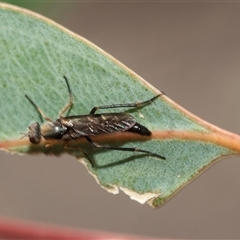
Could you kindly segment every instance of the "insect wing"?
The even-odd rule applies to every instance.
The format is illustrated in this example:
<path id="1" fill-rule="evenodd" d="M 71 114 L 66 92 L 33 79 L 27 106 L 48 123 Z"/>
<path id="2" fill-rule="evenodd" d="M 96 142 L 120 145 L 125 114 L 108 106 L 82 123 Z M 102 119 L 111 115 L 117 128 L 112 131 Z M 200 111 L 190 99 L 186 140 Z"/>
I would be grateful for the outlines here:
<path id="1" fill-rule="evenodd" d="M 69 128 L 69 131 L 62 137 L 65 139 L 72 139 L 81 137 L 86 136 L 91 136 L 104 134 L 108 134 L 116 132 L 121 132 L 126 131 L 131 128 L 136 124 L 136 119 L 132 116 L 128 114 L 122 113 L 107 114 L 97 114 L 91 115 L 75 116 L 67 117 L 61 120 L 62 124 Z"/>

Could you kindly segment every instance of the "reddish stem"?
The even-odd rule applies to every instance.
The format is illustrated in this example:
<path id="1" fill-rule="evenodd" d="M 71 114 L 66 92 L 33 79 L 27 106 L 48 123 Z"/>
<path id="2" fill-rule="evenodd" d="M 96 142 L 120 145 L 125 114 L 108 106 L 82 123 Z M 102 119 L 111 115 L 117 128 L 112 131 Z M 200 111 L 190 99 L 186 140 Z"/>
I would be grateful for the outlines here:
<path id="1" fill-rule="evenodd" d="M 121 240 L 126 239 L 139 239 L 139 237 L 135 237 L 131 236 L 129 237 L 104 233 L 100 233 L 83 230 L 79 230 L 68 227 L 60 227 L 48 225 L 34 223 L 24 222 L 18 220 L 14 220 L 5 218 L 0 218 L 0 238 L 3 239 L 73 239 L 86 240 L 86 239 L 90 240 L 111 239 L 117 239 Z"/>

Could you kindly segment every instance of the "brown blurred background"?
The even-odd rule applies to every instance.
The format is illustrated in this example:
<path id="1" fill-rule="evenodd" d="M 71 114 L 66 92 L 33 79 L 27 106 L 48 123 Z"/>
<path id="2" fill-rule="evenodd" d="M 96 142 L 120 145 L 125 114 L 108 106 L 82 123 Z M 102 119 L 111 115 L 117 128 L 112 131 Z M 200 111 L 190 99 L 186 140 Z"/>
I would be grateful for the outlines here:
<path id="1" fill-rule="evenodd" d="M 22 6 L 48 17 L 91 41 L 121 61 L 185 108 L 202 118 L 220 127 L 236 133 L 240 133 L 240 80 L 240 3 L 172 2 L 83 2 L 34 2 L 28 3 L 13 1 L 16 5 Z M 88 229 L 162 238 L 240 238 L 240 211 L 239 207 L 240 197 L 240 158 L 229 158 L 219 162 L 185 188 L 164 206 L 157 210 L 130 200 L 124 193 L 114 196 L 101 189 L 83 166 L 72 157 L 64 155 L 59 158 L 40 155 L 23 157 L 0 152 L 0 215 L 16 218 Z"/>

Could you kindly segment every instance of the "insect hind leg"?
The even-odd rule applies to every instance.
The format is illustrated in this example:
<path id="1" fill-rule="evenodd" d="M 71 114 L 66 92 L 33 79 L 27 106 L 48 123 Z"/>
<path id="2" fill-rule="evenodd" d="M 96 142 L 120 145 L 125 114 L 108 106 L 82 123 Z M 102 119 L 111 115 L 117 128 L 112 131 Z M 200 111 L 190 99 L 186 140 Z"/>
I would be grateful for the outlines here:
<path id="1" fill-rule="evenodd" d="M 134 103 L 118 104 L 107 105 L 101 106 L 97 106 L 92 109 L 89 114 L 95 114 L 95 112 L 99 109 L 117 108 L 126 107 L 137 107 L 135 108 L 141 107 L 150 103 L 154 101 L 159 97 L 164 94 L 162 93 L 157 95 L 152 98 L 145 101 Z"/>
<path id="2" fill-rule="evenodd" d="M 133 148 L 119 147 L 114 147 L 105 145 L 101 145 L 95 142 L 89 137 L 85 136 L 86 140 L 90 143 L 91 143 L 91 145 L 97 148 L 103 149 L 114 150 L 124 151 L 137 152 L 145 153 L 149 155 L 157 157 L 161 159 L 165 160 L 166 158 L 158 154 L 145 150 L 137 148 Z"/>

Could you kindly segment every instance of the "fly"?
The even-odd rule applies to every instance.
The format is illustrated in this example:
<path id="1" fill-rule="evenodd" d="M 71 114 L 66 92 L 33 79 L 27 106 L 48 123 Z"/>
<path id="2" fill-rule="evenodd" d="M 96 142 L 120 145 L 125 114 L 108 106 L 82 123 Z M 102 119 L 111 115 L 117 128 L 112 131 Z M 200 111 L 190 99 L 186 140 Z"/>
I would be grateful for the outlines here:
<path id="1" fill-rule="evenodd" d="M 101 145 L 92 140 L 93 136 L 116 133 L 117 132 L 131 132 L 145 136 L 151 136 L 152 132 L 144 126 L 138 123 L 132 115 L 123 112 L 117 113 L 108 113 L 96 114 L 95 112 L 99 109 L 103 109 L 127 107 L 133 107 L 138 108 L 151 103 L 163 94 L 159 94 L 148 100 L 137 103 L 116 104 L 101 106 L 97 106 L 92 109 L 88 115 L 66 116 L 62 116 L 71 109 L 73 102 L 72 92 L 68 80 L 66 76 L 64 76 L 69 95 L 69 101 L 62 109 L 59 114 L 59 118 L 55 121 L 46 116 L 42 110 L 38 107 L 28 95 L 25 96 L 38 112 L 46 121 L 46 122 L 41 125 L 37 122 L 32 123 L 28 128 L 28 133 L 24 134 L 32 144 L 39 144 L 42 137 L 47 140 L 61 140 L 66 142 L 69 140 L 74 140 L 84 138 L 94 147 L 102 149 L 137 152 L 145 153 L 149 155 L 157 157 L 161 159 L 166 159 L 163 156 L 143 149 L 126 147 L 116 147 L 105 145 Z M 94 165 L 92 161 L 84 151 L 82 151 L 89 160 L 93 168 Z"/>

